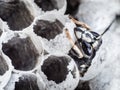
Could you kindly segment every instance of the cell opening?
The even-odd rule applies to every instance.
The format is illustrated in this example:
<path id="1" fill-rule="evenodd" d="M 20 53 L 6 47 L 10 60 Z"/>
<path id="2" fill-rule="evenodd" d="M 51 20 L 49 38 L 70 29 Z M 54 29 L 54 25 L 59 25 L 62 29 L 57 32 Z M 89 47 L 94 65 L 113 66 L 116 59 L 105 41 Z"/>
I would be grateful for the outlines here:
<path id="1" fill-rule="evenodd" d="M 41 8 L 42 8 L 43 11 L 50 11 L 55 9 L 59 9 L 57 5 L 57 0 L 34 0 L 35 3 Z"/>
<path id="2" fill-rule="evenodd" d="M 63 56 L 60 56 L 60 57 L 52 55 L 53 56 L 49 56 L 44 62 L 42 66 L 42 70 L 47 77 L 48 80 L 52 80 L 56 82 L 57 84 L 63 82 L 66 78 L 67 75 L 69 71 L 68 71 L 67 67 L 69 63 L 69 59 Z"/>
<path id="3" fill-rule="evenodd" d="M 0 18 L 4 21 L 6 21 L 11 30 L 16 31 L 17 30 L 21 30 L 27 27 L 32 23 L 34 18 L 31 14 L 29 10 L 27 8 L 24 2 L 17 0 L 13 0 L 11 1 L 6 2 L 4 1 L 0 2 Z"/>
<path id="4" fill-rule="evenodd" d="M 19 38 L 21 37 L 17 36 L 7 41 L 9 42 L 5 43 L 2 43 L 3 46 L 2 47 L 3 52 L 12 60 L 12 65 L 16 68 L 14 69 L 26 71 L 31 70 L 34 68 L 35 68 L 35 67 L 37 63 L 39 54 L 38 53 L 34 45 L 29 37 L 23 38 Z"/>
<path id="5" fill-rule="evenodd" d="M 37 35 L 47 39 L 50 40 L 50 39 L 54 39 L 56 35 L 60 34 L 61 33 L 62 33 L 64 27 L 62 23 L 58 20 L 57 19 L 53 22 L 52 22 L 45 20 L 39 20 L 36 22 L 36 26 L 35 24 L 33 28 L 34 30 L 34 31 Z"/>
<path id="6" fill-rule="evenodd" d="M 30 76 L 28 75 L 24 75 L 20 77 L 18 82 L 15 83 L 15 90 L 39 90 L 39 88 L 37 82 L 37 78 L 35 76 L 31 75 Z"/>

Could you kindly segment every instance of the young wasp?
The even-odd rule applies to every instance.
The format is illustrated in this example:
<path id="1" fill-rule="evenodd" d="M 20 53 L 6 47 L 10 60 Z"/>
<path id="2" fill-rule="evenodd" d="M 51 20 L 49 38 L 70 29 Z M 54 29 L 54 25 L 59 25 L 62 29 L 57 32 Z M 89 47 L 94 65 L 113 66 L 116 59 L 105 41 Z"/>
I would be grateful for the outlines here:
<path id="1" fill-rule="evenodd" d="M 75 44 L 73 41 L 67 28 L 66 30 L 65 30 L 67 38 L 68 38 L 72 46 L 71 50 L 70 50 L 68 55 L 70 55 L 75 61 L 77 65 L 81 76 L 84 76 L 85 73 L 90 66 L 92 61 L 92 60 L 96 54 L 97 49 L 98 50 L 102 43 L 101 35 L 100 35 L 97 33 L 93 31 L 91 31 L 89 26 L 84 23 L 80 22 L 76 20 L 70 16 L 70 19 L 75 23 L 77 27 L 74 28 L 74 33 L 77 40 L 76 39 Z"/>

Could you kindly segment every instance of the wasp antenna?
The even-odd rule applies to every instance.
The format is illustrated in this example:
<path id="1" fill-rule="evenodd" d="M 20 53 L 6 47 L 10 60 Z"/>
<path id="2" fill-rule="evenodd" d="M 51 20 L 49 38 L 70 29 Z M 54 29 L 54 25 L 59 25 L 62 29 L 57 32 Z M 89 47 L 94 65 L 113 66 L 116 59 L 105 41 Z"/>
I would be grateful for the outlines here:
<path id="1" fill-rule="evenodd" d="M 113 20 L 110 24 L 100 36 L 101 37 L 107 32 L 115 21 L 117 19 L 113 19 Z"/>

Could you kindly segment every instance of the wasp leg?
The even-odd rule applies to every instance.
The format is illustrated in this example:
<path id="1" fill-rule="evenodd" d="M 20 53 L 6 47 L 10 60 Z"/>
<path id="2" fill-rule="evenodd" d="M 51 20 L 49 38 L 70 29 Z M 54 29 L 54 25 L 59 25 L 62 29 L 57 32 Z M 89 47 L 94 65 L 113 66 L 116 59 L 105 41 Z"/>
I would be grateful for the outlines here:
<path id="1" fill-rule="evenodd" d="M 88 29 L 86 30 L 90 30 L 90 26 L 89 26 L 86 24 L 82 22 L 78 21 L 71 16 L 69 14 L 69 18 L 77 25 L 82 26 L 82 27 Z"/>
<path id="2" fill-rule="evenodd" d="M 83 58 L 83 54 L 81 50 L 77 47 L 72 39 L 70 34 L 68 30 L 69 29 L 65 29 L 65 31 L 66 35 L 70 42 L 72 46 L 72 47 L 79 56 L 79 58 Z"/>

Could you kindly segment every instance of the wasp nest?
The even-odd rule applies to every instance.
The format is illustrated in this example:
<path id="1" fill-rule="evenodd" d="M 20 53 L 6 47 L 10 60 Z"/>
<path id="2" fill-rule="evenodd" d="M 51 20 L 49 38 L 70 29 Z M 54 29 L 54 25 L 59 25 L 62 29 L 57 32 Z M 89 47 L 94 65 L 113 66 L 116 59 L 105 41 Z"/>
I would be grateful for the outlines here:
<path id="1" fill-rule="evenodd" d="M 79 8 L 87 4 L 89 0 L 59 0 L 0 0 L 0 90 L 90 90 L 89 86 L 89 82 L 83 82 L 88 81 L 93 78 L 98 74 L 97 70 L 100 71 L 96 64 L 100 64 L 101 57 L 99 56 L 96 57 L 96 52 L 102 42 L 100 35 L 96 33 L 91 31 L 86 30 L 90 28 L 86 24 L 78 25 L 74 23 L 77 22 L 73 20 L 66 14 L 71 14 L 78 19 L 84 21 L 84 15 L 80 19 L 79 14 L 86 13 L 87 11 L 81 12 Z M 106 52 L 102 52 L 106 50 L 103 46 L 98 54 L 102 56 Z M 82 53 L 86 54 L 81 57 L 78 56 Z M 94 83 L 92 80 L 90 84 L 92 88 L 95 88 L 91 85 Z M 86 23 L 94 25 L 91 23 L 89 23 L 89 19 Z M 106 44 L 106 42 L 103 42 L 104 47 Z M 95 41 L 89 41 L 89 38 L 93 40 Z M 79 45 L 83 46 L 81 49 Z M 83 4 L 80 6 L 81 2 Z M 94 57 L 94 61 L 92 61 Z"/>

